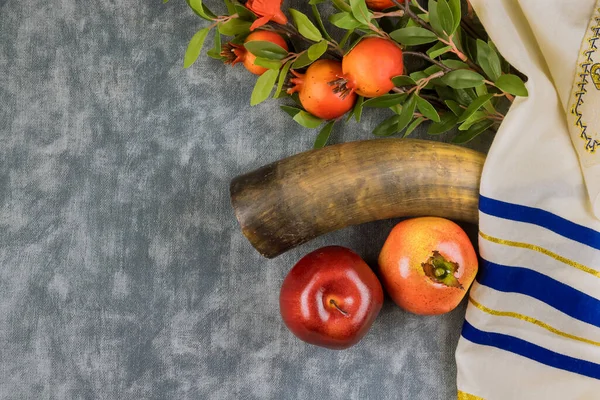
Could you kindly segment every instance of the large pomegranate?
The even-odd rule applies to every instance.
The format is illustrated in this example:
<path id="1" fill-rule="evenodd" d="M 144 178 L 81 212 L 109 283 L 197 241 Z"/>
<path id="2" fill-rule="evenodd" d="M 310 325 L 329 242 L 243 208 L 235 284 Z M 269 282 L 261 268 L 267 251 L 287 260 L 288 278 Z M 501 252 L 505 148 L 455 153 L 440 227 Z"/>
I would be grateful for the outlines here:
<path id="1" fill-rule="evenodd" d="M 309 66 L 305 74 L 301 74 L 295 71 L 291 71 L 296 76 L 289 81 L 294 85 L 288 91 L 289 95 L 298 91 L 300 101 L 305 110 L 314 115 L 320 118 L 327 119 L 336 119 L 352 109 L 357 96 L 353 93 L 335 93 L 330 83 L 335 80 L 342 74 L 342 66 L 340 62 L 326 59 L 322 59 L 315 62 Z"/>
<path id="2" fill-rule="evenodd" d="M 380 275 L 387 292 L 396 304 L 405 310 L 415 314 L 430 315 L 442 314 L 451 311 L 460 303 L 474 279 L 478 269 L 478 261 L 476 253 L 466 233 L 455 223 L 446 219 L 435 217 L 422 217 L 403 221 L 394 227 L 382 248 L 379 258 Z"/>
<path id="3" fill-rule="evenodd" d="M 343 57 L 342 64 L 343 75 L 336 83 L 339 92 L 350 91 L 365 97 L 377 97 L 388 93 L 394 86 L 391 78 L 404 74 L 403 53 L 399 46 L 391 40 L 377 37 L 367 37 L 359 42 L 353 49 Z"/>
<path id="4" fill-rule="evenodd" d="M 262 75 L 268 69 L 255 64 L 256 56 L 247 51 L 245 47 L 231 43 L 228 43 L 223 46 L 221 55 L 226 58 L 225 63 L 233 65 L 242 62 L 246 69 L 252 73 L 258 75 Z M 284 38 L 275 32 L 260 30 L 250 33 L 244 42 L 245 43 L 252 41 L 267 41 L 278 45 L 288 51 L 288 46 Z"/>

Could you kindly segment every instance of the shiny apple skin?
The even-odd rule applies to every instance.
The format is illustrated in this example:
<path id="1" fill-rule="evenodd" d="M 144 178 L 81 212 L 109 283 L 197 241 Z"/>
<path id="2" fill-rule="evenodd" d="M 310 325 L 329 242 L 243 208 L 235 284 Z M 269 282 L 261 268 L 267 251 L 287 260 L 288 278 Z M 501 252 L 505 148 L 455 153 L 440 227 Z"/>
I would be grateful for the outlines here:
<path id="1" fill-rule="evenodd" d="M 345 349 L 358 343 L 367 333 L 382 307 L 383 299 L 383 289 L 378 279 L 366 263 L 352 250 L 338 246 L 330 246 L 313 251 L 301 259 L 291 270 L 283 282 L 280 293 L 280 311 L 284 322 L 291 332 L 305 342 L 332 349 Z"/>

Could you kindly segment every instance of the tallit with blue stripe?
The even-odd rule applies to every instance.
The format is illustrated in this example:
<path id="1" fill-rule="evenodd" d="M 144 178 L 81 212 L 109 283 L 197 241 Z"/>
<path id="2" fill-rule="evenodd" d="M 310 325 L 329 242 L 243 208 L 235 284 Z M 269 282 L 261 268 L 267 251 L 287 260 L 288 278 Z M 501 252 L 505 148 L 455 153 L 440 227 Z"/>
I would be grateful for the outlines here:
<path id="1" fill-rule="evenodd" d="M 458 370 L 457 382 L 460 399 L 513 400 L 600 399 L 600 52 L 600 0 L 471 0 L 476 12 L 499 50 L 508 61 L 528 77 L 529 98 L 517 98 L 497 134 L 485 163 L 480 192 L 479 246 L 481 258 L 480 272 L 470 292 L 466 318 L 456 354 Z"/>

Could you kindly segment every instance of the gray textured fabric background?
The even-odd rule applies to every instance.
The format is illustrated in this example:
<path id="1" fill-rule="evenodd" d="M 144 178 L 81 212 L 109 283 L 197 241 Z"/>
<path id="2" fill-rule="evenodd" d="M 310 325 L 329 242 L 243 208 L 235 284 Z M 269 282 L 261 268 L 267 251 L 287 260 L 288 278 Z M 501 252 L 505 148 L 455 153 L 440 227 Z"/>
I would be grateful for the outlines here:
<path id="1" fill-rule="evenodd" d="M 241 234 L 229 205 L 228 185 L 231 178 L 269 162 L 311 148 L 315 133 L 300 127 L 270 102 L 251 108 L 248 104 L 254 78 L 240 67 L 232 69 L 204 56 L 190 70 L 182 70 L 182 58 L 189 38 L 206 23 L 195 16 L 181 0 L 148 0 L 91 2 L 76 0 L 0 0 L 0 308 L 0 399 L 449 399 L 456 395 L 454 354 L 465 307 L 440 317 L 418 317 L 402 312 L 388 300 L 369 334 L 358 346 L 340 353 L 304 344 L 287 331 L 280 318 L 278 307 L 279 286 L 290 267 L 304 254 L 323 245 L 338 244 L 355 249 L 375 268 L 377 254 L 394 221 L 377 222 L 333 233 L 273 260 L 262 259 Z M 383 116 L 368 111 L 363 122 L 335 130 L 333 142 L 372 138 L 369 132 Z M 489 144 L 489 134 L 471 145 L 483 149 Z"/>

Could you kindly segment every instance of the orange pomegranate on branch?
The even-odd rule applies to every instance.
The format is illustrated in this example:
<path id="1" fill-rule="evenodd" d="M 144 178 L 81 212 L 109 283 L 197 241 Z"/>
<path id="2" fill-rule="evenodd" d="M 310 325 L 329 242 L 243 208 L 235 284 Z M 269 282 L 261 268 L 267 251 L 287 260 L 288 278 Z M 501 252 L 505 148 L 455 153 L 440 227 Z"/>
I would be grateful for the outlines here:
<path id="1" fill-rule="evenodd" d="M 387 39 L 376 37 L 369 37 L 362 40 L 342 58 L 342 75 L 335 83 L 336 87 L 335 91 L 342 93 L 349 91 L 365 97 L 376 97 L 388 94 L 395 86 L 391 78 L 403 75 L 404 69 L 403 54 L 399 45 Z"/>
<path id="2" fill-rule="evenodd" d="M 220 54 L 224 58 L 224 62 L 233 66 L 240 62 L 242 62 L 245 68 L 252 73 L 256 75 L 261 75 L 269 69 L 256 64 L 257 57 L 249 51 L 242 45 L 238 45 L 230 42 L 223 46 Z M 284 38 L 275 32 L 259 30 L 252 33 L 245 39 L 244 44 L 254 41 L 268 42 L 278 46 L 283 50 L 287 51 L 289 48 Z"/>
<path id="3" fill-rule="evenodd" d="M 298 93 L 300 102 L 305 110 L 317 117 L 327 120 L 338 118 L 353 108 L 356 98 L 356 94 L 352 93 L 337 93 L 331 89 L 331 81 L 341 75 L 342 71 L 342 64 L 337 61 L 322 59 L 310 65 L 304 74 L 292 71 L 295 78 L 291 78 L 290 81 L 293 87 L 287 90 L 288 94 Z"/>

